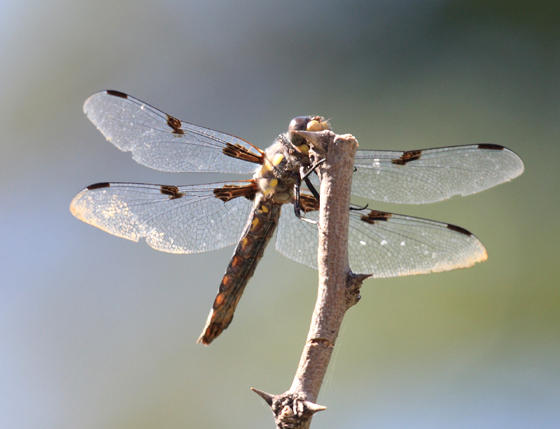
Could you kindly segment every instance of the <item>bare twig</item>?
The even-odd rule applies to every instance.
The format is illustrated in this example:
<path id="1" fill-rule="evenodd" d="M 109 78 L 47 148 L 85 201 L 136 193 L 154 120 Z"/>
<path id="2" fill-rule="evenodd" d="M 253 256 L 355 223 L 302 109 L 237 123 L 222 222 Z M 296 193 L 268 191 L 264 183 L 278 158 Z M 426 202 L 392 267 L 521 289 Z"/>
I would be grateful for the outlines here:
<path id="1" fill-rule="evenodd" d="M 326 371 L 345 312 L 359 300 L 359 289 L 363 281 L 369 275 L 356 275 L 350 272 L 348 261 L 348 234 L 350 194 L 354 155 L 358 144 L 352 135 L 337 135 L 329 131 L 304 134 L 312 147 L 311 156 L 316 159 L 327 159 L 317 170 L 321 179 L 320 198 L 318 263 L 319 275 L 318 295 L 308 335 L 292 385 L 288 391 L 278 395 L 272 395 L 253 388 L 272 408 L 277 428 L 308 428 L 313 414 L 326 408 L 315 403 Z"/>

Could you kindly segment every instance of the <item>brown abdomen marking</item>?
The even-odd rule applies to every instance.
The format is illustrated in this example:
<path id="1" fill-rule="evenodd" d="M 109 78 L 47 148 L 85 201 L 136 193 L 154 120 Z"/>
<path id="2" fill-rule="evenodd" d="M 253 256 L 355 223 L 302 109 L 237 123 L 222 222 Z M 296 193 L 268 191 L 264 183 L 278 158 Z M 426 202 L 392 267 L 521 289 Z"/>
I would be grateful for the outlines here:
<path id="1" fill-rule="evenodd" d="M 252 276 L 268 242 L 276 228 L 281 211 L 281 204 L 276 204 L 264 199 L 263 194 L 257 194 L 253 207 L 253 210 L 249 218 L 244 231 L 219 287 L 219 290 L 205 326 L 197 342 L 208 345 L 228 327 L 233 317 L 235 309 L 240 299 L 246 285 Z"/>

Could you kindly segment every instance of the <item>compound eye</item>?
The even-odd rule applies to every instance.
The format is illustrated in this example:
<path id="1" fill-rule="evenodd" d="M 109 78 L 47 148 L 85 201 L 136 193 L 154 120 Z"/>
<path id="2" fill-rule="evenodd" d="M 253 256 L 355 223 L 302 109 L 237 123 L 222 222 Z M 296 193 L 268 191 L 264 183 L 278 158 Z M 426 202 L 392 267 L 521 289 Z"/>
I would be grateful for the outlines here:
<path id="1" fill-rule="evenodd" d="M 289 131 L 303 131 L 307 130 L 307 125 L 311 119 L 311 117 L 307 116 L 297 116 L 290 121 L 289 127 Z"/>

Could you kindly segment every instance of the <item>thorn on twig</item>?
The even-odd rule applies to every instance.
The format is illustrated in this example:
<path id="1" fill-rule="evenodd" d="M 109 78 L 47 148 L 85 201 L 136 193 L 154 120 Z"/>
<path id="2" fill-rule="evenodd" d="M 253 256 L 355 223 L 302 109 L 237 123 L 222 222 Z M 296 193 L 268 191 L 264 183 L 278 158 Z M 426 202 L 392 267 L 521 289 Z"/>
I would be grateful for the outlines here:
<path id="1" fill-rule="evenodd" d="M 361 298 L 360 291 L 363 281 L 372 276 L 372 274 L 357 274 L 350 272 L 347 277 L 346 284 L 346 304 L 348 308 L 358 303 Z"/>
<path id="2" fill-rule="evenodd" d="M 274 395 L 272 395 L 266 392 L 260 390 L 253 387 L 250 387 L 250 389 L 264 399 L 267 404 L 272 407 L 272 404 L 274 399 Z"/>
<path id="3" fill-rule="evenodd" d="M 328 407 L 324 406 L 308 401 L 304 401 L 303 403 L 304 407 L 305 407 L 313 414 L 320 411 L 326 410 L 327 408 Z"/>
<path id="4" fill-rule="evenodd" d="M 373 274 L 356 274 L 351 272 L 349 276 L 350 277 L 349 281 L 357 285 L 361 285 L 363 282 L 365 280 L 373 276 Z"/>
<path id="5" fill-rule="evenodd" d="M 304 399 L 301 394 L 290 392 L 289 391 L 278 395 L 273 395 L 255 388 L 251 386 L 251 390 L 261 396 L 271 408 L 274 415 L 277 428 L 284 429 L 294 429 L 306 427 L 305 425 L 316 412 L 326 410 L 326 407 Z"/>

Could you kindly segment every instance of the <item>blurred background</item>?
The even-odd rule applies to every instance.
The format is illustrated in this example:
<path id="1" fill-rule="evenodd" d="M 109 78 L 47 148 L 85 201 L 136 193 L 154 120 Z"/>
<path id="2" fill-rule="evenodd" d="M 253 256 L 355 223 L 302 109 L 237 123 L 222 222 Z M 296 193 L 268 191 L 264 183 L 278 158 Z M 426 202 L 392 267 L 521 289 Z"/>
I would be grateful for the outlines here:
<path id="1" fill-rule="evenodd" d="M 195 344 L 233 249 L 183 256 L 158 253 L 146 246 L 113 237 L 74 219 L 67 208 L 71 199 L 84 185 L 107 180 L 184 184 L 210 181 L 213 176 L 164 174 L 142 167 L 104 140 L 82 113 L 82 103 L 91 93 L 107 87 L 127 92 L 183 119 L 239 135 L 265 148 L 295 115 L 312 113 L 330 117 L 335 131 L 354 133 L 363 148 L 404 149 L 487 142 L 508 146 L 523 158 L 527 170 L 519 179 L 477 195 L 426 206 L 374 205 L 378 208 L 451 222 L 472 230 L 487 245 L 489 260 L 470 269 L 424 276 L 365 282 L 361 302 L 348 313 L 318 402 L 329 407 L 313 419 L 315 428 L 553 428 L 560 422 L 560 300 L 558 267 L 560 156 L 560 31 L 558 2 L 444 1 L 268 2 L 26 1 L 0 1 L 1 232 L 0 341 L 0 428 L 51 428 L 64 429 L 273 427 L 271 412 L 249 386 L 278 394 L 289 388 L 306 335 L 315 299 L 317 273 L 281 257 L 271 244 L 248 287 L 231 326 L 210 348 Z"/>

